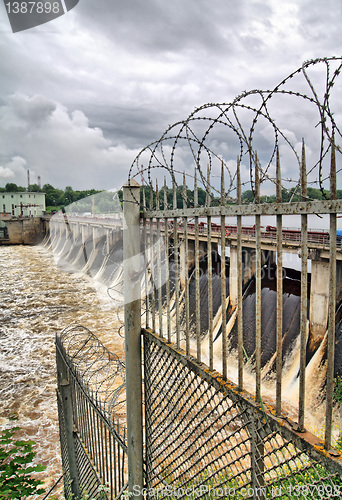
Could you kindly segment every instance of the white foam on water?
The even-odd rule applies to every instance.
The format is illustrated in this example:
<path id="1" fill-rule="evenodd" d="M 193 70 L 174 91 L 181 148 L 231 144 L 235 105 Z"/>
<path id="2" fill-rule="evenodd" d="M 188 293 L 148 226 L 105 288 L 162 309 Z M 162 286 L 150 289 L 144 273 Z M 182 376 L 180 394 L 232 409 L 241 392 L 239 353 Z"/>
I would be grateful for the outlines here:
<path id="1" fill-rule="evenodd" d="M 111 350 L 123 358 L 123 339 L 116 334 L 119 325 L 117 315 L 110 299 L 104 290 L 90 278 L 79 273 L 71 274 L 56 267 L 52 254 L 45 247 L 1 246 L 0 251 L 0 390 L 0 428 L 12 427 L 13 423 L 9 419 L 11 414 L 18 414 L 18 421 L 14 424 L 21 428 L 20 437 L 35 440 L 37 455 L 34 462 L 46 465 L 47 469 L 38 476 L 46 482 L 46 487 L 50 488 L 62 473 L 60 455 L 56 398 L 55 357 L 55 335 L 71 323 L 81 324 L 93 332 Z"/>

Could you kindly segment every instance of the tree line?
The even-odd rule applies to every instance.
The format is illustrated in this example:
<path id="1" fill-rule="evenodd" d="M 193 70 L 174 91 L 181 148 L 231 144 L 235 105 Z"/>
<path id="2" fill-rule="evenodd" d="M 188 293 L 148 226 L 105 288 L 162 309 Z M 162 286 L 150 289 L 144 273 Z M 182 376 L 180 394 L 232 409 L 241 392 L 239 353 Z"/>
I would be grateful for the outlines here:
<path id="1" fill-rule="evenodd" d="M 32 184 L 26 188 L 13 183 L 7 183 L 4 187 L 0 187 L 0 192 L 22 192 L 26 191 L 35 192 L 42 192 L 46 194 L 46 203 L 47 211 L 58 210 L 73 203 L 99 193 L 103 193 L 104 190 L 86 189 L 88 190 L 74 190 L 71 186 L 67 186 L 63 189 L 56 188 L 49 184 L 45 184 L 41 187 L 37 184 Z M 288 190 L 282 189 L 282 202 L 288 202 L 292 201 L 295 202 L 301 201 L 300 189 L 296 188 L 292 188 Z M 308 187 L 308 199 L 317 200 L 323 200 L 324 196 L 321 190 L 316 188 Z M 183 185 L 176 188 L 176 198 L 177 208 L 183 208 Z M 207 198 L 207 194 L 205 190 L 199 187 L 197 195 L 199 207 L 205 205 Z M 254 201 L 254 195 L 252 190 L 247 190 L 242 193 L 242 203 L 247 204 Z M 166 187 L 167 208 L 173 208 L 174 193 L 172 189 Z M 195 203 L 193 190 L 187 189 L 187 207 L 193 207 Z M 276 202 L 276 197 L 273 195 L 264 195 L 260 197 L 260 203 L 271 203 Z M 151 190 L 149 186 L 144 186 L 146 207 L 150 208 L 150 196 Z M 159 190 L 159 207 L 164 210 L 164 187 Z M 220 197 L 215 196 L 211 192 L 211 206 L 220 206 Z M 118 190 L 119 201 L 122 202 L 123 195 L 122 190 Z M 342 200 L 342 190 L 337 190 L 337 198 Z M 229 198 L 226 203 L 233 204 L 236 202 L 233 198 Z M 152 206 L 155 210 L 156 206 L 156 201 L 154 195 Z M 324 194 L 329 200 L 329 191 L 325 189 Z M 85 205 L 84 210 L 89 210 L 89 207 Z M 142 196 L 143 187 L 141 188 L 141 200 Z"/>
<path id="2" fill-rule="evenodd" d="M 75 190 L 70 186 L 66 186 L 64 190 L 53 187 L 51 184 L 45 184 L 41 187 L 37 184 L 31 184 L 27 188 L 11 183 L 7 183 L 4 188 L 0 188 L 0 192 L 23 192 L 27 191 L 32 192 L 42 192 L 46 194 L 46 203 L 47 211 L 52 210 L 58 210 L 72 203 L 87 197 L 88 196 L 102 192 L 94 189 L 82 190 Z"/>
<path id="3" fill-rule="evenodd" d="M 301 201 L 301 196 L 300 189 L 294 187 L 287 190 L 282 189 L 282 202 L 297 202 Z M 323 193 L 320 189 L 309 187 L 307 189 L 307 200 L 322 200 L 330 198 L 330 194 L 329 190 L 324 190 Z M 254 195 L 252 190 L 247 190 L 242 193 L 241 200 L 242 198 L 242 203 L 249 203 L 254 201 Z M 272 203 L 276 202 L 276 195 L 264 195 L 260 197 L 260 203 Z M 342 199 L 342 190 L 337 190 L 336 194 L 338 199 Z"/>

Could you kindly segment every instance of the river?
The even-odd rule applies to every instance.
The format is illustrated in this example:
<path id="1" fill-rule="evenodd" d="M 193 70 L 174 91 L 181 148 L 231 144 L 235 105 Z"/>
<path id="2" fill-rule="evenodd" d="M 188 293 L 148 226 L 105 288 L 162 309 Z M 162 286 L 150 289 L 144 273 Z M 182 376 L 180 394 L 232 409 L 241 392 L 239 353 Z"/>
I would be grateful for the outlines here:
<path id="1" fill-rule="evenodd" d="M 50 251 L 42 246 L 31 247 L 19 246 L 0 246 L 0 389 L 0 428 L 6 428 L 13 425 L 9 418 L 13 413 L 18 416 L 17 424 L 21 429 L 20 436 L 24 439 L 31 439 L 36 442 L 36 462 L 44 465 L 48 468 L 39 477 L 45 481 L 46 488 L 50 488 L 62 473 L 60 454 L 56 400 L 55 347 L 54 343 L 56 333 L 72 323 L 81 324 L 91 330 L 110 350 L 123 357 L 123 340 L 118 334 L 119 322 L 114 304 L 108 296 L 105 289 L 82 274 L 72 274 L 58 268 Z"/>

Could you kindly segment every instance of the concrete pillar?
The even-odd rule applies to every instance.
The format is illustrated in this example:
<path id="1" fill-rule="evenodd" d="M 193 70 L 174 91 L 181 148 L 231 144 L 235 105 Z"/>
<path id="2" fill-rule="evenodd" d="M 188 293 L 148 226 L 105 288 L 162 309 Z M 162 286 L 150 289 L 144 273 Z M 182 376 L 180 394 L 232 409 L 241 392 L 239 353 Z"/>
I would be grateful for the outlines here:
<path id="1" fill-rule="evenodd" d="M 230 245 L 230 257 L 229 280 L 229 288 L 230 302 L 233 307 L 237 306 L 238 302 L 238 262 L 237 247 Z M 220 265 L 225 265 L 222 261 Z"/>
<path id="2" fill-rule="evenodd" d="M 110 233 L 111 235 L 110 229 L 107 228 L 106 231 L 106 255 L 109 255 L 111 249 L 110 240 Z"/>
<path id="3" fill-rule="evenodd" d="M 63 223 L 60 221 L 58 221 L 58 239 L 61 239 L 64 231 L 64 223 Z"/>
<path id="4" fill-rule="evenodd" d="M 249 248 L 243 247 L 242 250 L 243 273 L 243 284 L 244 284 L 255 274 L 256 268 L 256 250 L 253 248 Z"/>
<path id="5" fill-rule="evenodd" d="M 230 300 L 233 305 L 237 306 L 238 296 L 238 272 L 237 251 L 237 247 L 230 245 Z M 256 270 L 256 251 L 254 248 L 244 247 L 242 249 L 242 276 L 243 286 L 255 274 Z M 269 263 L 272 263 L 274 258 L 274 252 L 269 256 L 268 252 L 261 251 L 261 266 L 263 266 L 267 260 L 268 256 L 270 257 Z"/>
<path id="6" fill-rule="evenodd" d="M 336 263 L 336 302 L 338 303 L 341 301 L 342 297 L 342 261 L 337 260 Z"/>
<path id="7" fill-rule="evenodd" d="M 78 222 L 74 222 L 70 224 L 71 226 L 72 231 L 74 238 L 74 240 L 76 240 L 80 233 L 81 228 Z"/>
<path id="8" fill-rule="evenodd" d="M 188 242 L 188 246 L 187 265 L 189 269 L 195 265 L 195 241 L 191 239 L 189 239 Z"/>
<path id="9" fill-rule="evenodd" d="M 208 245 L 206 241 L 199 241 L 199 247 L 200 261 L 207 253 L 207 251 Z"/>
<path id="10" fill-rule="evenodd" d="M 185 285 L 186 274 L 189 270 L 195 263 L 195 241 L 192 239 L 188 239 L 188 251 L 187 255 L 185 249 L 186 245 L 184 240 L 182 240 L 179 247 L 180 263 L 180 283 L 182 289 Z"/>
<path id="11" fill-rule="evenodd" d="M 312 334 L 318 341 L 322 339 L 327 329 L 328 317 L 329 286 L 329 261 L 312 260 L 311 269 L 310 307 L 309 318 L 311 335 Z"/>
<path id="12" fill-rule="evenodd" d="M 97 229 L 94 225 L 92 228 L 92 234 L 93 246 L 93 250 L 95 249 L 97 238 L 96 240 L 97 233 Z"/>
<path id="13" fill-rule="evenodd" d="M 91 231 L 93 243 L 93 248 L 95 249 L 97 242 L 100 240 L 104 233 L 104 230 L 102 226 L 91 226 Z"/>
<path id="14" fill-rule="evenodd" d="M 271 250 L 263 250 L 262 253 L 262 261 L 266 263 L 266 261 L 269 269 L 271 265 L 276 264 L 276 252 Z"/>
<path id="15" fill-rule="evenodd" d="M 82 225 L 81 227 L 82 241 L 82 245 L 84 245 L 86 240 L 86 226 Z"/>

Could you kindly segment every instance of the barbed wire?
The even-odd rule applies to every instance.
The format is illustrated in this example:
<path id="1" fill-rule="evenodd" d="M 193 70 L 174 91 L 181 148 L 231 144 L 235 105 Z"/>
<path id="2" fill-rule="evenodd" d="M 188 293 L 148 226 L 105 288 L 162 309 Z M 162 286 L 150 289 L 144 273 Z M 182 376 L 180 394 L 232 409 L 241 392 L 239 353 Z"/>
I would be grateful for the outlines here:
<path id="1" fill-rule="evenodd" d="M 273 171 L 277 149 L 283 150 L 286 164 L 285 170 L 289 171 L 288 149 L 297 168 L 291 163 L 291 175 L 282 175 L 282 187 L 286 192 L 292 188 L 287 185 L 300 186 L 300 176 L 301 158 L 298 146 L 303 137 L 297 137 L 304 119 L 310 117 L 310 127 L 306 128 L 305 142 L 312 154 L 307 168 L 308 184 L 320 188 L 323 197 L 327 197 L 325 183 L 329 176 L 325 169 L 333 143 L 337 154 L 342 152 L 339 142 L 342 136 L 341 129 L 337 120 L 340 114 L 333 111 L 332 92 L 338 81 L 342 66 L 342 56 L 333 56 L 306 61 L 272 89 L 265 90 L 257 89 L 242 92 L 231 103 L 208 103 L 196 108 L 185 119 L 168 126 L 160 138 L 143 148 L 135 158 L 129 170 L 128 181 L 141 176 L 155 196 L 155 181 L 163 175 L 168 178 L 168 186 L 181 187 L 184 172 L 189 185 L 196 172 L 199 185 L 209 192 L 220 194 L 220 188 L 215 180 L 218 165 L 223 165 L 225 174 L 225 195 L 231 197 L 236 189 L 236 163 L 246 164 L 249 170 L 249 178 L 242 181 L 243 186 L 250 185 L 251 191 L 255 194 L 255 180 L 256 157 L 258 158 L 260 183 L 269 182 L 275 187 L 276 181 Z M 294 116 L 298 120 L 293 131 L 281 122 Z M 287 98 L 291 98 L 292 108 L 288 105 Z M 207 175 L 207 170 L 212 173 L 210 180 Z M 277 97 L 277 105 L 273 104 Z"/>
<path id="2" fill-rule="evenodd" d="M 93 333 L 87 328 L 81 325 L 70 325 L 58 334 L 57 341 L 62 349 L 70 368 L 78 382 L 91 399 L 96 401 L 98 406 L 107 416 L 110 421 L 115 421 L 119 416 L 124 414 L 126 398 L 125 393 L 125 365 L 116 354 L 109 351 Z"/>

